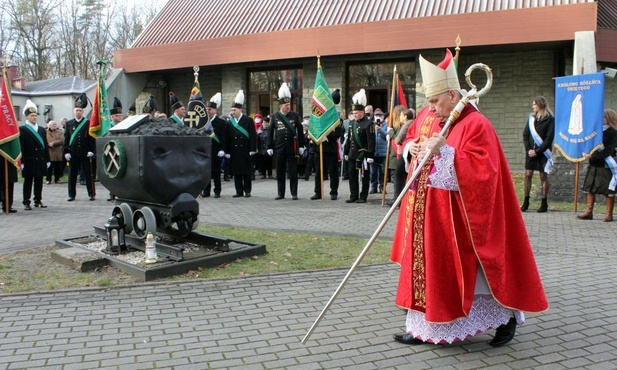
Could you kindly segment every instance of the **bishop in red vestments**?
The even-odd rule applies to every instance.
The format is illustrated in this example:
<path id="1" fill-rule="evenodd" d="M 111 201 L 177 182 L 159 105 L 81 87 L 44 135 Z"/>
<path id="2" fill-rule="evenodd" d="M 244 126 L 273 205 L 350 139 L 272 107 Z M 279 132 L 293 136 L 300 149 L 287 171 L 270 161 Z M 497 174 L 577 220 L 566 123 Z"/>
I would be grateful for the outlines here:
<path id="1" fill-rule="evenodd" d="M 420 56 L 420 63 L 428 104 L 410 128 L 405 145 L 405 156 L 408 152 L 414 155 L 411 165 L 419 163 L 427 154 L 430 158 L 402 201 L 390 259 L 402 266 L 396 298 L 396 305 L 408 309 L 406 333 L 394 335 L 396 340 L 407 344 L 432 343 L 451 343 L 497 327 L 497 331 L 490 345 L 501 346 L 509 342 L 514 336 L 516 325 L 524 322 L 524 312 L 541 312 L 547 310 L 548 305 L 518 203 L 506 159 L 495 131 L 489 120 L 469 103 L 444 136 L 439 135 L 440 123 L 445 121 L 462 96 L 451 53 L 447 51 L 446 59 L 438 65 L 433 65 Z"/>

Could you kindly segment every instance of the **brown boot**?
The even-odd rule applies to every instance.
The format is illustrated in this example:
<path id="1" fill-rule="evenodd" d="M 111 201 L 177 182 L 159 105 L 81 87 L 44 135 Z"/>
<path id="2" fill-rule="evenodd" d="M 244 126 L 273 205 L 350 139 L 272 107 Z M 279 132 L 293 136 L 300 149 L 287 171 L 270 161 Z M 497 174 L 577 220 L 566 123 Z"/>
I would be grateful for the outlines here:
<path id="1" fill-rule="evenodd" d="M 587 197 L 587 207 L 584 213 L 577 215 L 577 218 L 583 220 L 592 220 L 593 218 L 593 208 L 595 200 L 595 195 L 588 192 Z"/>
<path id="2" fill-rule="evenodd" d="M 604 222 L 609 222 L 613 221 L 613 211 L 615 199 L 614 197 L 606 197 L 606 215 L 604 219 Z"/>

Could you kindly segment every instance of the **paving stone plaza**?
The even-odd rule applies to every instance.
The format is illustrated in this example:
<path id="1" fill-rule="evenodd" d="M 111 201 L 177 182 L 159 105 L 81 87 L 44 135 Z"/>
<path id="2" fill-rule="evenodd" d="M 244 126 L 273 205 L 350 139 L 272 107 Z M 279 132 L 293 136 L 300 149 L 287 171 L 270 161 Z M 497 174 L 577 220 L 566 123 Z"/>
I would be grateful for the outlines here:
<path id="1" fill-rule="evenodd" d="M 486 342 L 492 338 L 493 331 L 453 345 L 406 346 L 393 341 L 392 336 L 404 328 L 404 313 L 393 304 L 399 266 L 388 263 L 366 266 L 358 269 L 306 344 L 300 341 L 346 273 L 348 268 L 175 283 L 150 283 L 102 289 L 83 289 L 21 294 L 0 294 L 0 369 L 143 369 L 162 368 L 185 369 L 549 369 L 617 369 L 617 222 L 605 223 L 599 215 L 592 221 L 578 221 L 572 211 L 551 211 L 549 202 L 549 213 L 535 213 L 535 204 L 524 215 L 550 305 L 549 311 L 539 315 L 528 315 L 525 325 L 519 327 L 513 341 L 505 347 L 493 348 Z M 288 199 L 276 201 L 276 180 L 256 180 L 251 198 L 232 199 L 233 182 L 224 182 L 222 197 L 200 199 L 200 223 L 293 231 L 319 231 L 326 234 L 356 236 L 368 239 L 388 210 L 375 203 L 379 197 L 372 195 L 373 204 L 344 204 L 349 192 L 347 182 L 342 180 L 338 200 L 310 201 L 314 182 L 299 181 L 299 201 Z M 42 198 L 49 208 L 24 211 L 21 205 L 21 184 L 15 184 L 17 214 L 0 215 L 0 253 L 54 244 L 54 240 L 92 234 L 92 225 L 102 225 L 111 213 L 111 203 L 105 201 L 108 192 L 97 183 L 97 201 L 88 202 L 85 187 L 78 188 L 76 202 L 66 202 L 66 184 L 45 185 Z M 381 238 L 392 239 L 395 220 L 386 225 Z"/>

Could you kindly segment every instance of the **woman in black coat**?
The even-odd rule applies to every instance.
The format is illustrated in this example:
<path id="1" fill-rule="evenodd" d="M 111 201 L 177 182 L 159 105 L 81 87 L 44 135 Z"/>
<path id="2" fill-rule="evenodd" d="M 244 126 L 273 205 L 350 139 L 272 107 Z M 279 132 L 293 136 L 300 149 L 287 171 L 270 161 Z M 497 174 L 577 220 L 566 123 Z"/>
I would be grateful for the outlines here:
<path id="1" fill-rule="evenodd" d="M 587 156 L 589 160 L 589 164 L 583 187 L 583 191 L 587 194 L 587 207 L 584 213 L 577 215 L 577 218 L 584 220 L 589 220 L 593 219 L 593 208 L 596 194 L 601 194 L 606 196 L 606 215 L 604 219 L 605 222 L 613 221 L 613 212 L 615 196 L 615 190 L 609 189 L 609 185 L 613 177 L 613 174 L 606 161 L 607 158 L 616 156 L 617 140 L 617 113 L 611 109 L 605 109 L 603 119 L 603 148 L 596 151 L 592 154 Z"/>
<path id="2" fill-rule="evenodd" d="M 547 200 L 548 192 L 549 188 L 548 175 L 545 169 L 548 160 L 544 153 L 547 149 L 552 153 L 552 146 L 554 138 L 554 116 L 546 100 L 543 96 L 539 96 L 534 99 L 532 104 L 533 112 L 525 126 L 523 134 L 523 140 L 526 152 L 524 190 L 524 201 L 520 211 L 525 211 L 529 208 L 530 192 L 534 170 L 539 172 L 542 187 L 542 202 L 540 207 L 536 212 L 547 212 L 548 207 Z M 538 143 L 534 140 L 531 129 L 530 124 L 533 124 L 533 128 L 540 138 L 542 142 Z"/>

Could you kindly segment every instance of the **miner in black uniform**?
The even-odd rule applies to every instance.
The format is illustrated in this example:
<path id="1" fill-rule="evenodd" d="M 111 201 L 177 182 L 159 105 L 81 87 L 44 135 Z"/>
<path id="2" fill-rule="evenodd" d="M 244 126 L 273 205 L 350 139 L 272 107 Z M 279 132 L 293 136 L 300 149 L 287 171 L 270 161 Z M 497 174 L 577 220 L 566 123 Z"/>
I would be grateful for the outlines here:
<path id="1" fill-rule="evenodd" d="M 220 105 L 222 100 L 221 92 L 217 92 L 206 104 L 206 110 L 208 118 L 208 121 L 203 130 L 208 133 L 212 139 L 211 154 L 211 178 L 214 183 L 214 198 L 219 198 L 221 191 L 221 162 L 225 155 L 224 147 L 226 140 L 226 122 L 217 115 L 217 109 Z M 203 196 L 207 197 L 210 196 L 211 184 L 209 184 L 204 191 Z"/>
<path id="2" fill-rule="evenodd" d="M 375 144 L 375 135 L 373 123 L 365 116 L 366 97 L 365 90 L 363 88 L 353 96 L 352 110 L 355 116 L 355 120 L 349 123 L 348 136 L 344 151 L 345 156 L 348 161 L 350 197 L 345 203 L 365 203 L 368 196 L 370 181 L 370 173 L 369 164 L 373 163 Z M 361 176 L 362 186 L 359 192 L 359 176 Z"/>
<path id="3" fill-rule="evenodd" d="M 151 95 L 146 103 L 142 109 L 142 114 L 149 114 L 150 119 L 154 118 L 154 115 L 157 109 L 156 104 L 154 100 L 154 96 Z"/>
<path id="4" fill-rule="evenodd" d="M 293 200 L 298 200 L 297 191 L 298 184 L 297 165 L 298 156 L 302 155 L 305 149 L 305 139 L 301 120 L 297 113 L 291 111 L 291 94 L 286 82 L 279 88 L 279 111 L 272 115 L 270 125 L 268 137 L 268 155 L 275 155 L 278 192 L 278 196 L 274 199 L 279 200 L 285 198 L 285 190 L 286 170 L 289 170 L 290 188 L 290 192 Z"/>
<path id="5" fill-rule="evenodd" d="M 45 129 L 37 125 L 37 109 L 32 101 L 28 100 L 27 101 L 23 111 L 26 121 L 23 125 L 19 127 L 19 135 L 22 154 L 22 176 L 24 180 L 23 187 L 23 203 L 25 210 L 32 210 L 30 198 L 31 197 L 34 183 L 34 206 L 38 208 L 46 208 L 42 201 L 43 176 L 45 176 L 48 168 L 51 164 Z"/>
<path id="6" fill-rule="evenodd" d="M 170 102 L 171 112 L 172 112 L 169 118 L 169 122 L 184 126 L 184 118 L 186 110 L 183 104 L 173 92 L 169 92 L 170 99 L 169 97 Z"/>
<path id="7" fill-rule="evenodd" d="M 230 172 L 234 178 L 236 193 L 233 197 L 250 197 L 252 188 L 251 175 L 252 170 L 251 157 L 255 154 L 257 141 L 255 127 L 253 119 L 243 114 L 242 109 L 244 102 L 244 94 L 241 89 L 237 94 L 231 109 L 231 113 L 229 120 L 226 124 L 226 139 L 227 143 L 224 157 L 230 159 Z"/>
<path id="8" fill-rule="evenodd" d="M 323 163 L 328 175 L 324 174 L 324 178 L 328 177 L 330 182 L 330 194 L 331 200 L 336 200 L 338 196 L 339 178 L 339 159 L 340 153 L 339 151 L 340 139 L 345 133 L 342 118 L 339 121 L 334 129 L 326 137 L 320 144 L 322 148 L 321 151 L 317 145 L 314 151 L 314 159 L 316 173 L 314 190 L 315 194 L 309 199 L 314 200 L 321 199 L 321 184 L 320 165 L 321 167 L 320 151 L 323 152 Z M 332 93 L 332 97 L 334 104 L 340 104 L 340 90 L 338 90 Z"/>
<path id="9" fill-rule="evenodd" d="M 68 201 L 74 201 L 76 196 L 76 184 L 80 169 L 83 172 L 86 182 L 88 196 L 91 201 L 95 201 L 94 176 L 92 172 L 95 150 L 95 138 L 89 135 L 89 120 L 84 117 L 83 113 L 88 104 L 86 94 L 82 93 L 75 102 L 74 113 L 74 118 L 67 122 L 64 139 L 64 148 L 65 157 L 69 164 Z"/>

